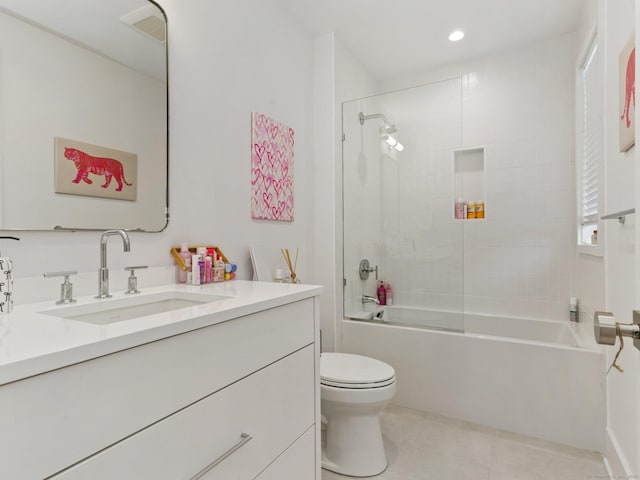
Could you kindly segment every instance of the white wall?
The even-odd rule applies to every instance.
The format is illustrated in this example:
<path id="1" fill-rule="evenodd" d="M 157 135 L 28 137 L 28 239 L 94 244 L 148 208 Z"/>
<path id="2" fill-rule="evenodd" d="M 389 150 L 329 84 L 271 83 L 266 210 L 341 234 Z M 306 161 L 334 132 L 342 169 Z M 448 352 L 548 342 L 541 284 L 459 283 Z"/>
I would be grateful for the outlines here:
<path id="1" fill-rule="evenodd" d="M 321 301 L 321 325 L 323 332 L 323 350 L 328 351 L 339 349 L 342 312 L 343 297 L 342 280 L 343 271 L 342 258 L 342 144 L 340 140 L 342 133 L 342 102 L 371 95 L 375 92 L 375 80 L 352 54 L 330 33 L 314 39 L 314 144 L 315 154 L 314 181 L 315 199 L 314 246 L 315 256 L 314 269 L 316 282 L 327 287 Z"/>
<path id="2" fill-rule="evenodd" d="M 618 70 L 619 54 L 633 32 L 635 13 L 633 0 L 604 0 L 601 21 L 605 42 L 605 129 L 604 133 L 605 147 L 605 213 L 636 207 L 636 147 L 624 153 L 619 152 L 618 129 L 620 115 L 618 95 Z M 620 475 L 638 474 L 639 470 L 638 445 L 638 376 L 640 372 L 638 351 L 628 343 L 617 362 L 625 369 L 623 375 L 613 369 L 606 378 L 607 400 L 607 420 L 606 453 L 615 474 Z M 635 216 L 627 216 L 627 222 L 623 226 L 614 220 L 604 224 L 605 238 L 606 302 L 607 309 L 615 314 L 617 322 L 630 323 L 632 311 L 639 298 L 636 292 Z M 612 362 L 617 349 L 610 346 L 607 350 L 607 365 Z"/>
<path id="3" fill-rule="evenodd" d="M 336 331 L 335 313 L 338 308 L 335 287 L 338 275 L 336 248 L 336 220 L 338 216 L 337 203 L 337 189 L 330 188 L 337 183 L 338 166 L 335 161 L 336 130 L 333 123 L 336 117 L 335 92 L 334 34 L 330 33 L 314 39 L 313 63 L 314 67 L 313 76 L 313 111 L 314 119 L 313 136 L 314 154 L 313 175 L 315 179 L 314 188 L 314 210 L 313 239 L 314 251 L 313 266 L 315 274 L 315 281 L 328 287 L 320 299 L 320 317 L 322 336 L 322 351 L 334 351 Z"/>
<path id="4" fill-rule="evenodd" d="M 133 263 L 160 267 L 173 265 L 168 249 L 184 240 L 194 244 L 215 244 L 220 246 L 227 256 L 239 263 L 239 278 L 251 278 L 248 244 L 259 241 L 274 252 L 269 260 L 275 268 L 285 266 L 278 249 L 301 247 L 298 267 L 299 277 L 305 282 L 313 281 L 311 270 L 313 224 L 310 132 L 312 101 L 312 39 L 290 16 L 271 1 L 257 0 L 232 0 L 220 2 L 164 0 L 159 2 L 168 15 L 170 108 L 170 220 L 168 228 L 162 234 L 132 234 L 132 253 L 124 254 L 116 241 L 109 249 L 109 265 L 113 272 Z M 253 110 L 267 114 L 295 129 L 297 142 L 295 149 L 295 221 L 291 223 L 260 221 L 250 219 L 250 115 Z M 99 254 L 99 233 L 19 233 L 21 243 L 1 242 L 2 254 L 14 258 L 16 277 L 21 278 L 41 275 L 42 271 L 75 269 L 87 273 L 75 283 L 77 295 L 95 292 Z M 39 293 L 45 298 L 55 298 L 59 291 L 58 282 L 46 280 Z M 112 281 L 112 290 L 124 289 L 127 285 Z M 20 284 L 16 281 L 16 302 L 21 303 Z"/>

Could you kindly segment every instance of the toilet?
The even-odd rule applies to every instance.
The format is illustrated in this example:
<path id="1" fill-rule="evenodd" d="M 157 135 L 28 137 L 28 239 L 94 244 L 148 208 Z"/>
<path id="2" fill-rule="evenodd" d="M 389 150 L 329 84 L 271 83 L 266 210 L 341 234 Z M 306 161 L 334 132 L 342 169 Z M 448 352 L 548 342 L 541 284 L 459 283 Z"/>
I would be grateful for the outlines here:
<path id="1" fill-rule="evenodd" d="M 326 422 L 326 443 L 322 449 L 322 468 L 344 475 L 359 477 L 376 476 L 387 468 L 387 462 L 379 421 L 379 413 L 395 395 L 396 389 L 395 371 L 391 366 L 381 361 L 364 356 L 352 354 L 323 352 L 320 359 L 321 395 L 321 412 Z"/>

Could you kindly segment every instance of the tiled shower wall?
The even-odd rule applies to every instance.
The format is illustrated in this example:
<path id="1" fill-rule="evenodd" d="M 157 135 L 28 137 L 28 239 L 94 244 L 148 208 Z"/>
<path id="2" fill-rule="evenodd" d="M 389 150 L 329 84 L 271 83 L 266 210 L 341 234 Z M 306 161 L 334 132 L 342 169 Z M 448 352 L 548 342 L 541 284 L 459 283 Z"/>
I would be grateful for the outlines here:
<path id="1" fill-rule="evenodd" d="M 575 256 L 575 196 L 574 121 L 575 41 L 573 35 L 566 35 L 534 45 L 497 55 L 470 67 L 468 91 L 464 103 L 464 146 L 485 145 L 486 187 L 486 221 L 475 223 L 471 220 L 465 223 L 464 271 L 465 311 L 542 318 L 567 319 L 569 298 L 572 290 L 572 274 Z"/>
<path id="2" fill-rule="evenodd" d="M 446 78 L 462 77 L 462 130 L 447 121 L 429 122 L 428 110 L 419 103 L 414 114 L 406 114 L 406 106 L 382 97 L 379 105 L 398 127 L 398 139 L 405 138 L 406 151 L 396 155 L 396 164 L 381 157 L 376 190 L 385 191 L 384 200 L 368 199 L 362 210 L 373 217 L 376 209 L 382 213 L 382 224 L 377 225 L 378 235 L 371 231 L 349 238 L 349 192 L 345 191 L 345 259 L 350 258 L 347 242 L 371 256 L 370 260 L 380 265 L 380 276 L 393 284 L 395 303 L 421 308 L 542 318 L 566 319 L 572 288 L 575 252 L 574 102 L 575 38 L 570 34 L 510 50 L 488 57 L 403 79 L 387 87 L 387 91 Z M 453 221 L 453 149 L 461 147 L 484 147 L 485 153 L 486 220 Z M 348 289 L 345 294 L 353 303 L 352 308 L 359 309 L 358 299 L 362 291 L 373 295 L 373 282 L 350 281 L 347 264 Z M 442 102 L 449 95 L 442 89 L 437 97 Z M 397 209 L 392 199 L 397 187 Z M 396 221 L 391 214 L 392 208 L 397 210 Z"/>

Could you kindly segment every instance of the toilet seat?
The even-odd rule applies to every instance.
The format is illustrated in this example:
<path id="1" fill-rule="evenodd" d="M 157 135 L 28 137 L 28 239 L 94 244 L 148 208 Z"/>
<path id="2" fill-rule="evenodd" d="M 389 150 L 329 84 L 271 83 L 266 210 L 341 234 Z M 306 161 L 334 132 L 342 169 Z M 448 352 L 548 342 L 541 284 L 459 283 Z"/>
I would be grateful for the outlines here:
<path id="1" fill-rule="evenodd" d="M 320 370 L 321 384 L 327 386 L 350 389 L 360 389 L 381 388 L 395 383 L 395 371 L 391 366 L 383 362 L 364 356 L 352 354 L 328 352 L 323 352 L 320 364 Z"/>

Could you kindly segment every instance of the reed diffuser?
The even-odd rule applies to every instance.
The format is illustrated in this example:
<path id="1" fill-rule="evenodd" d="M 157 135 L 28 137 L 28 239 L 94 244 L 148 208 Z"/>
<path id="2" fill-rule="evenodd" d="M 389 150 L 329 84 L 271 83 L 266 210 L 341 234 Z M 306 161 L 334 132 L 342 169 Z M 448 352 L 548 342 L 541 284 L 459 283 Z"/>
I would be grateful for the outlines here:
<path id="1" fill-rule="evenodd" d="M 292 262 L 290 253 L 288 248 L 284 248 L 286 249 L 281 249 L 282 254 L 289 269 L 290 273 L 291 283 L 299 283 L 296 277 L 296 272 L 299 249 L 296 248 L 295 260 Z"/>

